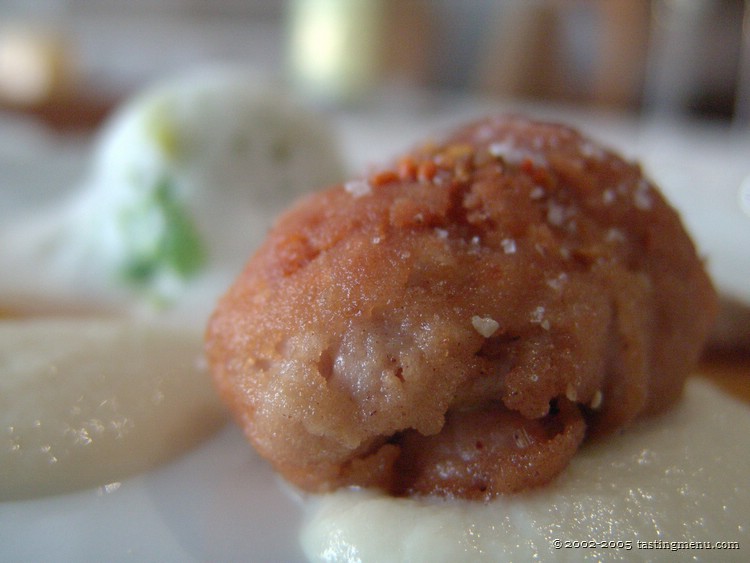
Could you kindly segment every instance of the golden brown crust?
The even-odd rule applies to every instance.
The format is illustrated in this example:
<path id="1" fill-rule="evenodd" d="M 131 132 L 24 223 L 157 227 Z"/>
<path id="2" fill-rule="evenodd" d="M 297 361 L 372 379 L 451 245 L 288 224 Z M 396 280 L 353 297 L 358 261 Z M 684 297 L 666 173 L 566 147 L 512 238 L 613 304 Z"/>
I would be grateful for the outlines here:
<path id="1" fill-rule="evenodd" d="M 695 362 L 716 308 L 713 289 L 677 216 L 637 168 L 566 127 L 533 122 L 519 117 L 498 117 L 468 125 L 440 142 L 418 148 L 387 170 L 308 196 L 285 214 L 218 306 L 207 329 L 207 354 L 218 387 L 258 451 L 291 481 L 308 490 L 326 490 L 349 484 L 382 486 L 394 492 L 452 494 L 475 498 L 543 484 L 562 469 L 583 439 L 584 420 L 589 432 L 605 434 L 642 415 L 664 409 L 679 397 L 685 378 Z M 440 452 L 461 440 L 446 437 L 479 416 L 505 427 L 512 422 L 537 439 L 525 454 L 533 463 L 506 449 L 487 447 L 496 463 L 481 459 L 483 491 L 460 479 L 452 485 L 435 479 Z M 506 430 L 491 430 L 488 440 L 494 444 Z M 542 439 L 539 428 L 558 428 Z M 534 471 L 518 472 L 524 463 Z"/>
<path id="2" fill-rule="evenodd" d="M 478 409 L 448 411 L 445 424 L 438 435 L 424 436 L 414 431 L 407 431 L 398 441 L 401 451 L 395 466 L 394 481 L 389 488 L 396 493 L 409 495 L 434 494 L 478 500 L 488 499 L 500 494 L 517 492 L 549 481 L 562 471 L 583 441 L 586 426 L 581 412 L 573 403 L 563 398 L 556 402 L 552 413 L 542 418 L 528 419 L 498 404 L 488 405 Z"/>

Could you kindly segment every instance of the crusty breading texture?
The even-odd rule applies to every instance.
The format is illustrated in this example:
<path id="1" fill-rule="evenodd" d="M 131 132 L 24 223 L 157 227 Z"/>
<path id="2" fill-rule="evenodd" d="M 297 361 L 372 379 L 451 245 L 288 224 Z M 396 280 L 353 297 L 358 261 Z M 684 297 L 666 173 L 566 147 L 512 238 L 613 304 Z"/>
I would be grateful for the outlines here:
<path id="1" fill-rule="evenodd" d="M 288 480 L 307 491 L 326 491 L 347 485 L 378 486 L 397 495 L 430 494 L 481 499 L 543 485 L 562 471 L 588 434 L 606 435 L 643 415 L 663 410 L 679 399 L 685 379 L 697 359 L 715 312 L 715 293 L 680 219 L 638 168 L 568 127 L 503 115 L 469 124 L 398 159 L 391 168 L 321 191 L 298 202 L 280 220 L 217 307 L 207 328 L 207 354 L 217 387 L 256 449 Z"/>

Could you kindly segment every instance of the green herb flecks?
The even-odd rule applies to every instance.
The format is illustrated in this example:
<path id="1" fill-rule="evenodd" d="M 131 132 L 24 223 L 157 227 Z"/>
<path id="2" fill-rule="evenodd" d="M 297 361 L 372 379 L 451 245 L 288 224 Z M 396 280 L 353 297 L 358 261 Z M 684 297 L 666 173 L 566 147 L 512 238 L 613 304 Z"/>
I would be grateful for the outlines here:
<path id="1" fill-rule="evenodd" d="M 172 275 L 184 280 L 194 276 L 205 263 L 206 255 L 204 246 L 195 224 L 187 211 L 178 200 L 170 181 L 163 178 L 139 203 L 123 211 L 120 216 L 120 225 L 128 247 L 128 254 L 122 270 L 123 277 L 130 283 L 140 286 L 147 286 L 162 274 Z"/>
<path id="2" fill-rule="evenodd" d="M 181 151 L 181 143 L 177 128 L 171 116 L 168 105 L 166 100 L 160 100 L 159 103 L 154 103 L 150 109 L 146 113 L 144 129 L 145 129 L 147 136 L 151 138 L 165 159 L 173 161 L 177 160 Z"/>

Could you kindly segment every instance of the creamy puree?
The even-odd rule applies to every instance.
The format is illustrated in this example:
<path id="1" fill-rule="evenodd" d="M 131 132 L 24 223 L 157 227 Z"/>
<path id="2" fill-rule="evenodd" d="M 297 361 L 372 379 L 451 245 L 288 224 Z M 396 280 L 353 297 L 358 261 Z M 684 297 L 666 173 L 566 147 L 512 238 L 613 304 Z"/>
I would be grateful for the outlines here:
<path id="1" fill-rule="evenodd" d="M 370 491 L 347 490 L 313 499 L 300 537 L 305 552 L 310 561 L 407 561 L 411 562 L 500 561 L 662 560 L 731 561 L 747 560 L 750 532 L 747 517 L 750 512 L 750 443 L 746 437 L 750 424 L 750 409 L 701 381 L 690 381 L 682 404 L 662 417 L 643 422 L 604 443 L 590 444 L 578 452 L 568 467 L 553 484 L 528 493 L 503 497 L 487 504 L 467 502 L 392 498 Z M 739 542 L 741 550 L 665 550 L 676 541 Z M 565 542 L 594 542 L 594 547 L 565 547 Z M 610 541 L 623 547 L 606 547 L 595 544 Z M 564 542 L 558 550 L 554 542 Z"/>
<path id="2" fill-rule="evenodd" d="M 32 319 L 0 321 L 0 489 L 0 501 L 33 497 L 113 482 L 167 460 L 207 437 L 225 422 L 224 410 L 217 399 L 203 365 L 200 333 L 129 321 L 81 319 L 55 320 Z"/>
<path id="3" fill-rule="evenodd" d="M 209 312 L 281 208 L 302 193 L 338 179 L 342 167 L 332 133 L 324 122 L 290 101 L 269 80 L 238 68 L 213 68 L 187 74 L 146 89 L 123 106 L 104 127 L 94 149 L 90 173 L 64 205 L 37 211 L 0 230 L 0 311 L 35 320 L 0 320 L 0 500 L 23 498 L 111 482 L 164 461 L 210 434 L 225 419 L 202 363 L 202 329 Z M 92 319 L 105 315 L 121 317 L 121 321 Z"/>

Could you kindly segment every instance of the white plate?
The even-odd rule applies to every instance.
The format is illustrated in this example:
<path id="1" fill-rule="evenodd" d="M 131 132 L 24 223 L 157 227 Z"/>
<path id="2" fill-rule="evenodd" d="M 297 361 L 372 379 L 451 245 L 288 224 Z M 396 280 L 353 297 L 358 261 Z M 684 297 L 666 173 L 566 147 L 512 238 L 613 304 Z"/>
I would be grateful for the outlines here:
<path id="1" fill-rule="evenodd" d="M 303 508 L 245 442 L 239 430 L 230 425 L 210 440 L 175 461 L 131 479 L 90 490 L 32 500 L 0 503 L 0 561 L 155 561 L 165 562 L 216 561 L 283 561 L 291 563 L 304 560 L 297 541 Z M 728 169 L 715 160 L 706 168 L 704 160 L 683 158 L 677 151 L 659 155 L 650 149 L 670 139 L 632 139 L 631 129 L 591 132 L 601 138 L 635 142 L 629 156 L 644 155 L 655 179 L 665 182 L 679 201 L 688 222 L 694 221 L 700 245 L 716 258 L 711 259 L 721 286 L 747 290 L 746 278 L 738 281 L 738 274 L 750 266 L 750 218 L 737 213 L 734 180 L 750 170 Z M 70 148 L 35 135 L 15 137 L 0 126 L 0 222 L 61 200 L 85 169 L 88 157 L 86 143 Z M 349 154 L 349 161 L 358 167 L 390 156 L 422 136 L 421 132 L 431 119 L 343 119 L 338 122 L 349 149 L 361 146 L 366 150 Z M 731 181 L 714 189 L 712 198 L 700 189 L 717 169 Z M 698 220 L 712 216 L 718 231 Z M 729 160 L 745 167 L 744 157 Z M 711 206 L 719 201 L 717 214 L 711 214 Z M 740 148 L 744 151 L 749 144 L 746 138 Z M 711 235 L 721 232 L 721 240 Z M 731 241 L 722 239 L 732 233 Z"/>
<path id="2" fill-rule="evenodd" d="M 0 503 L 0 561 L 11 562 L 157 561 L 161 562 L 222 561 L 304 561 L 297 537 L 302 514 L 301 505 L 277 480 L 270 468 L 254 453 L 237 428 L 230 424 L 212 438 L 176 460 L 130 479 L 75 493 Z M 36 129 L 0 117 L 0 222 L 4 225 L 64 201 L 83 179 L 89 159 L 89 144 L 79 138 L 76 142 L 48 136 Z"/>
<path id="3" fill-rule="evenodd" d="M 179 458 L 150 471 L 122 481 L 72 493 L 26 500 L 0 502 L 0 562 L 98 562 L 151 561 L 183 563 L 210 561 L 218 563 L 231 561 L 292 563 L 305 560 L 298 542 L 302 513 L 301 502 L 274 474 L 268 465 L 255 454 L 236 426 L 230 424 L 215 436 Z M 0 225 L 5 225 L 60 205 L 80 186 L 89 165 L 91 144 L 81 138 L 73 143 L 17 121 L 7 121 L 0 115 Z M 386 158 L 390 153 L 376 143 L 368 147 Z M 350 127 L 355 138 L 361 129 Z M 390 128 L 380 127 L 387 138 Z"/>
<path id="4" fill-rule="evenodd" d="M 0 559 L 4 561 L 98 562 L 149 561 L 184 563 L 195 561 L 229 562 L 304 561 L 297 537 L 302 513 L 300 502 L 279 483 L 270 469 L 250 448 L 237 428 L 230 424 L 210 440 L 173 462 L 131 479 L 76 493 L 30 500 L 0 503 Z"/>

